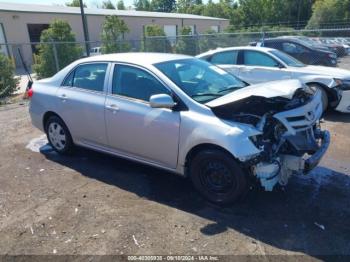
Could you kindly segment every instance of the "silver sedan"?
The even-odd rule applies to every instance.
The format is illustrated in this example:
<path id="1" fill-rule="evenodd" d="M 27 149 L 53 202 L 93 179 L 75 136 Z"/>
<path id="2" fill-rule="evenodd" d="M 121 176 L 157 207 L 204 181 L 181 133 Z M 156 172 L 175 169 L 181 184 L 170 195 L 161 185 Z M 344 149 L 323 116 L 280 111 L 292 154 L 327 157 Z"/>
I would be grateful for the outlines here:
<path id="1" fill-rule="evenodd" d="M 97 56 L 81 59 L 71 64 L 52 77 L 35 82 L 28 93 L 31 98 L 30 113 L 33 124 L 46 133 L 50 143 L 57 152 L 64 154 L 71 153 L 75 145 L 82 146 L 161 168 L 185 176 L 190 176 L 194 185 L 204 197 L 213 202 L 223 204 L 231 203 L 239 198 L 246 190 L 251 177 L 259 181 L 266 190 L 272 190 L 276 184 L 286 184 L 290 175 L 305 173 L 315 167 L 328 147 L 329 141 L 328 131 L 321 131 L 318 121 L 322 113 L 321 94 L 317 91 L 307 87 L 297 80 L 278 81 L 249 86 L 231 74 L 205 61 L 184 55 L 145 53 L 126 53 Z"/>

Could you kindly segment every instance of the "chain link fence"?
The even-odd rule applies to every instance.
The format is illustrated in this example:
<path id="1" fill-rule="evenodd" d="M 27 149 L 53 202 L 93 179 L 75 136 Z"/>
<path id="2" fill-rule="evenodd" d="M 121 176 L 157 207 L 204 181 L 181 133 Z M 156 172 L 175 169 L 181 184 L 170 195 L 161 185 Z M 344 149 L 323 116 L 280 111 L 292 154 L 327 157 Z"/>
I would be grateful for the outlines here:
<path id="1" fill-rule="evenodd" d="M 340 28 L 338 29 L 298 30 L 273 31 L 261 32 L 214 33 L 210 34 L 179 35 L 175 37 L 145 37 L 139 40 L 122 40 L 106 43 L 100 41 L 80 42 L 53 42 L 9 43 L 0 43 L 0 51 L 11 58 L 16 68 L 19 69 L 23 68 L 22 55 L 25 64 L 31 69 L 38 61 L 40 47 L 46 47 L 50 54 L 46 59 L 52 59 L 53 63 L 52 73 L 56 72 L 64 67 L 70 59 L 68 50 L 74 48 L 77 50 L 75 59 L 87 56 L 86 49 L 87 45 L 90 50 L 90 56 L 98 55 L 106 53 L 127 52 L 149 52 L 178 53 L 192 55 L 196 55 L 212 49 L 219 48 L 250 45 L 253 42 L 259 42 L 271 38 L 292 36 L 301 38 L 306 36 L 305 41 L 312 39 L 316 45 L 322 45 L 336 54 L 338 59 L 349 54 L 350 36 L 350 28 Z"/>

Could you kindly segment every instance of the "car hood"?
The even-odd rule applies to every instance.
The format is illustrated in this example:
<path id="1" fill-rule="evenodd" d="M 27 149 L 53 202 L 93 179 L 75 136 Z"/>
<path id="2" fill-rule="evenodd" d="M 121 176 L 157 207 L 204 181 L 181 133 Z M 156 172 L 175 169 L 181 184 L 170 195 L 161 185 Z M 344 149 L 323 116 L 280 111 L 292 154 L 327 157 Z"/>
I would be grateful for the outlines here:
<path id="1" fill-rule="evenodd" d="M 267 82 L 259 84 L 249 86 L 230 93 L 219 98 L 213 100 L 205 104 L 212 108 L 221 106 L 226 104 L 230 104 L 237 101 L 250 97 L 261 97 L 268 98 L 281 97 L 289 99 L 292 99 L 297 89 L 303 88 L 303 85 L 300 80 L 295 79 L 291 80 L 284 80 Z"/>
<path id="2" fill-rule="evenodd" d="M 350 79 L 350 71 L 338 68 L 335 68 L 323 66 L 318 66 L 308 65 L 304 67 L 288 67 L 293 70 L 291 71 L 297 72 L 310 74 L 317 75 L 329 76 L 333 78 L 346 79 Z"/>

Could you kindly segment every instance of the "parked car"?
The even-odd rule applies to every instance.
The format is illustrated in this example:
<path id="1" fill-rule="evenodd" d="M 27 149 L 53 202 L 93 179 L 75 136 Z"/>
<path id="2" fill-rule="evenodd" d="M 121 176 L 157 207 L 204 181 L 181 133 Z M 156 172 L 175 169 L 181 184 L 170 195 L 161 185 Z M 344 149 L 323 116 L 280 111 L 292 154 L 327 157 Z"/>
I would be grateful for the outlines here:
<path id="1" fill-rule="evenodd" d="M 318 65 L 331 66 L 335 67 L 337 64 L 337 55 L 333 52 L 322 50 L 317 49 L 310 45 L 308 45 L 303 42 L 293 38 L 272 38 L 268 39 L 264 39 L 264 43 L 258 42 L 254 42 L 250 45 L 257 46 L 261 46 L 268 47 L 280 50 L 290 55 L 306 64 L 313 65 Z"/>
<path id="2" fill-rule="evenodd" d="M 101 51 L 101 47 L 93 47 L 95 48 L 91 48 L 90 52 L 90 56 L 102 55 L 100 54 L 102 54 Z"/>
<path id="3" fill-rule="evenodd" d="M 308 37 L 304 36 L 281 36 L 276 38 L 289 39 L 296 39 L 302 42 L 304 42 L 304 44 L 308 46 L 312 46 L 314 48 L 325 51 L 330 51 L 335 52 L 331 48 L 325 45 L 321 42 L 315 41 L 312 39 Z"/>
<path id="4" fill-rule="evenodd" d="M 241 79 L 251 84 L 255 84 L 270 81 L 296 78 L 300 80 L 305 84 L 319 88 L 322 92 L 324 111 L 329 106 L 341 112 L 345 112 L 350 113 L 350 71 L 342 69 L 319 66 L 306 65 L 285 53 L 278 50 L 265 47 L 232 47 L 228 48 L 221 48 L 209 51 L 199 55 L 197 57 L 208 61 L 219 66 L 224 69 L 232 73 Z"/>
<path id="5" fill-rule="evenodd" d="M 333 40 L 329 39 L 325 38 L 327 39 L 321 39 L 321 42 L 326 46 L 330 48 L 333 52 L 337 54 L 338 57 L 342 57 L 346 55 L 347 55 L 347 51 L 342 44 L 340 44 Z"/>
<path id="6" fill-rule="evenodd" d="M 147 53 L 121 53 L 80 59 L 63 69 L 51 78 L 35 82 L 30 90 L 30 114 L 33 125 L 45 132 L 53 149 L 62 154 L 71 152 L 74 145 L 78 145 L 161 168 L 185 176 L 189 176 L 197 190 L 210 201 L 221 204 L 231 203 L 241 197 L 248 186 L 249 177 L 257 178 L 266 190 L 271 190 L 277 184 L 286 184 L 290 175 L 306 173 L 316 166 L 326 151 L 330 142 L 329 133 L 320 129 L 319 120 L 322 113 L 321 94 L 318 90 L 307 87 L 297 80 L 278 81 L 250 86 L 222 69 L 205 61 L 184 55 Z"/>

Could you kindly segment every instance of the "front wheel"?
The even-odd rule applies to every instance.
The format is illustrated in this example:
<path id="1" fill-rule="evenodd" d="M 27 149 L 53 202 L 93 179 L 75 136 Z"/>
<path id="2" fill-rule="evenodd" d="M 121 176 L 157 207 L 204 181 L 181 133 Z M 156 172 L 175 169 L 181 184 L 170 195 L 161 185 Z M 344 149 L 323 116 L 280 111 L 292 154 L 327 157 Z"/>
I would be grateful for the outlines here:
<path id="1" fill-rule="evenodd" d="M 246 192 L 248 187 L 247 178 L 242 169 L 234 158 L 229 154 L 219 150 L 207 150 L 200 152 L 194 157 L 190 163 L 190 177 L 196 189 L 208 200 L 216 204 L 225 205 L 233 203 L 237 200 Z"/>
<path id="2" fill-rule="evenodd" d="M 58 117 L 56 116 L 51 116 L 46 122 L 45 127 L 47 138 L 49 142 L 55 151 L 61 154 L 67 154 L 72 152 L 74 145 L 72 139 L 72 138 L 68 129 L 64 122 Z"/>

